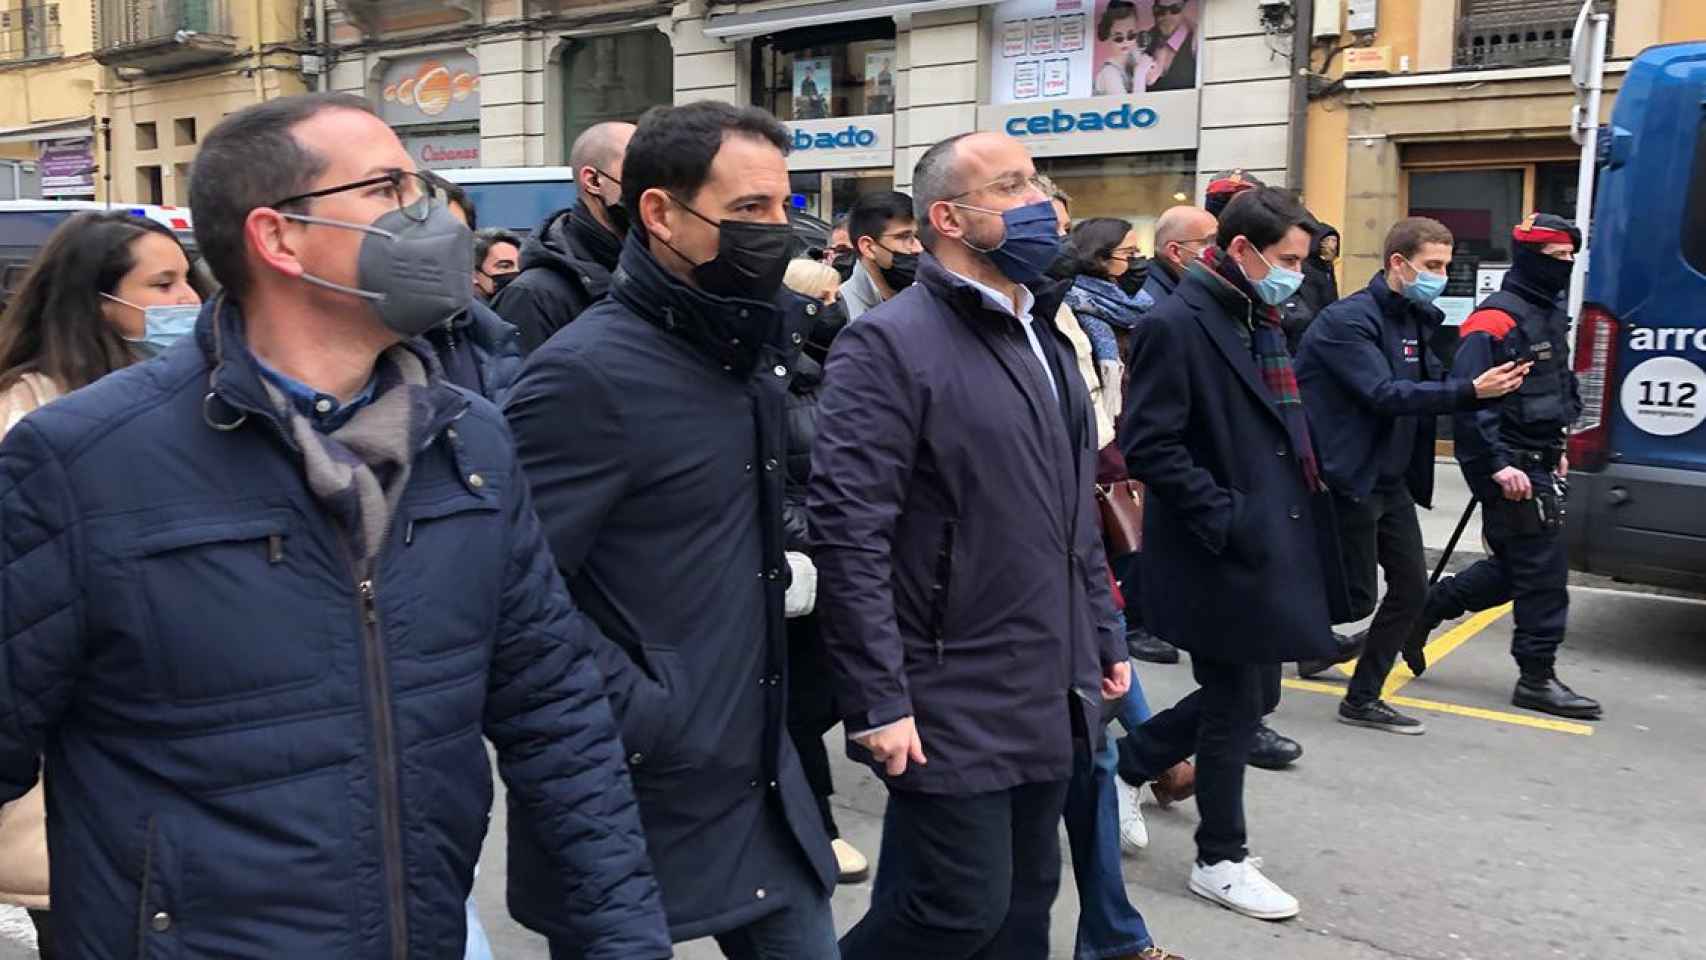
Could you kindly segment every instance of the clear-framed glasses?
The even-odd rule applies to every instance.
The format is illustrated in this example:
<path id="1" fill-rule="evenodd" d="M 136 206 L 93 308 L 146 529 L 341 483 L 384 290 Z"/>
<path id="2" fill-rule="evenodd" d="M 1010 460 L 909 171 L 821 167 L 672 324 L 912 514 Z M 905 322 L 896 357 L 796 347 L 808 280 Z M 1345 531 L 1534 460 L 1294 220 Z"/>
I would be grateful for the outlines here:
<path id="1" fill-rule="evenodd" d="M 289 197 L 270 204 L 274 208 L 280 208 L 335 194 L 360 190 L 382 190 L 390 193 L 399 211 L 412 222 L 424 222 L 429 215 L 433 201 L 440 198 L 438 192 L 429 181 L 418 173 L 393 169 L 383 175 Z"/>
<path id="2" fill-rule="evenodd" d="M 948 198 L 947 202 L 952 203 L 981 192 L 988 192 L 1009 199 L 1021 198 L 1027 191 L 1033 189 L 1038 193 L 1046 197 L 1048 193 L 1042 180 L 1036 175 L 1027 176 L 1015 173 L 998 178 L 978 187 Z"/>

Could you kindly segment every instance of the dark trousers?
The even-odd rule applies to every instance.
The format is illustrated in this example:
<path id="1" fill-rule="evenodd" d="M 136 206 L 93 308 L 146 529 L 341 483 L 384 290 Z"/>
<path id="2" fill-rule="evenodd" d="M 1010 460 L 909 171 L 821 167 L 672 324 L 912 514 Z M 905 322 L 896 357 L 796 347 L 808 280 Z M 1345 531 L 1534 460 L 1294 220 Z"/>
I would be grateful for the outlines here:
<path id="1" fill-rule="evenodd" d="M 1128 636 L 1146 632 L 1146 624 L 1143 614 L 1141 587 L 1138 565 L 1139 554 L 1131 553 L 1111 560 L 1111 566 L 1125 603 L 1124 612 Z"/>
<path id="2" fill-rule="evenodd" d="M 57 946 L 57 938 L 55 932 L 54 915 L 49 911 L 28 910 L 28 915 L 34 925 L 37 935 L 39 960 L 57 960 L 62 955 Z"/>
<path id="3" fill-rule="evenodd" d="M 840 942 L 842 960 L 1045 960 L 1049 955 L 1049 920 L 1061 873 L 1058 833 L 1068 788 L 1067 781 L 1024 785 L 997 792 L 956 796 L 890 790 L 871 908 Z"/>
<path id="4" fill-rule="evenodd" d="M 1568 610 L 1568 561 L 1561 523 L 1549 528 L 1538 523 L 1535 501 L 1508 501 L 1490 490 L 1482 494 L 1483 530 L 1493 554 L 1456 576 L 1444 579 L 1433 590 L 1430 613 L 1449 619 L 1514 600 L 1513 656 L 1526 672 L 1542 673 L 1550 670 L 1565 636 Z M 1553 481 L 1549 472 L 1530 470 L 1530 480 L 1536 490 L 1550 489 Z"/>
<path id="5" fill-rule="evenodd" d="M 815 614 L 788 620 L 789 655 L 788 726 L 806 778 L 817 800 L 826 831 L 832 840 L 840 836 L 829 801 L 834 789 L 829 756 L 823 738 L 840 720 L 833 692 L 831 671 Z"/>
<path id="6" fill-rule="evenodd" d="M 1130 782 L 1153 781 L 1174 765 L 1196 754 L 1196 794 L 1201 822 L 1196 835 L 1199 862 L 1208 865 L 1224 861 L 1243 861 L 1247 855 L 1243 793 L 1246 764 L 1260 719 L 1277 705 L 1280 695 L 1280 666 L 1276 664 L 1235 664 L 1213 661 L 1192 655 L 1192 671 L 1200 687 L 1170 709 L 1156 714 L 1135 732 L 1120 740 L 1120 775 Z"/>
<path id="7" fill-rule="evenodd" d="M 1368 630 L 1365 647 L 1347 692 L 1346 700 L 1353 705 L 1365 705 L 1379 698 L 1386 680 L 1426 600 L 1428 587 L 1424 547 L 1416 506 L 1404 480 L 1382 481 L 1368 497 L 1358 500 L 1336 496 L 1336 509 L 1353 613 L 1360 617 L 1374 608 L 1378 594 L 1376 567 L 1383 571 L 1388 589 Z"/>

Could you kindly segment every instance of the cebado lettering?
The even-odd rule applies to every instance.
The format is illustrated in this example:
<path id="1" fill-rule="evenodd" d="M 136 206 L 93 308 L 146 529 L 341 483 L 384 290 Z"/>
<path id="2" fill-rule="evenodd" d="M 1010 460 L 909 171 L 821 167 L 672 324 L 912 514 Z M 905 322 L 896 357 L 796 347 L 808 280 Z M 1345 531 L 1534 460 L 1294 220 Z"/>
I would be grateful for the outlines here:
<path id="1" fill-rule="evenodd" d="M 797 128 L 793 130 L 792 146 L 795 151 L 867 148 L 872 147 L 878 140 L 876 130 L 849 125 L 846 129 L 835 133 L 825 132 L 814 134 Z"/>
<path id="2" fill-rule="evenodd" d="M 1056 108 L 1050 115 L 1014 116 L 1005 123 L 1005 132 L 1016 137 L 1110 130 L 1145 129 L 1154 126 L 1159 120 L 1159 114 L 1152 108 L 1142 107 L 1135 109 L 1129 104 L 1124 104 L 1119 109 L 1106 112 L 1090 111 L 1074 114 Z"/>

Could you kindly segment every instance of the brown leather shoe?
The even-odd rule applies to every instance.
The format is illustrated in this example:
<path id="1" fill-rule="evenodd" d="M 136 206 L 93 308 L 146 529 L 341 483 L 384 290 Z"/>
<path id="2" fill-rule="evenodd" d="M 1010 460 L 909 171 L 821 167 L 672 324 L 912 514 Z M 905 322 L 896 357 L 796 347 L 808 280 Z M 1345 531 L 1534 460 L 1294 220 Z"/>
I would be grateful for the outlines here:
<path id="1" fill-rule="evenodd" d="M 1158 805 L 1164 809 L 1169 808 L 1172 804 L 1193 797 L 1195 790 L 1195 767 L 1190 761 L 1183 761 L 1168 770 L 1157 780 L 1150 785 Z"/>

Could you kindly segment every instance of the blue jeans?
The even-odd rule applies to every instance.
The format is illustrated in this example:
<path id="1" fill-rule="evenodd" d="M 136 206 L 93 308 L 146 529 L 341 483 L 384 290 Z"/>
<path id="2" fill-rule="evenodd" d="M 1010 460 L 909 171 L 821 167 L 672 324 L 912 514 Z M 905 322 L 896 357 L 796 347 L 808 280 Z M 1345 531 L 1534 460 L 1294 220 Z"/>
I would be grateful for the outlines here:
<path id="1" fill-rule="evenodd" d="M 1080 900 L 1080 911 L 1075 952 L 1076 960 L 1097 960 L 1134 954 L 1154 944 L 1141 914 L 1131 905 L 1125 890 L 1122 870 L 1116 783 L 1117 750 L 1113 737 L 1107 736 L 1093 763 L 1077 758 L 1064 813 Z M 1129 734 L 1151 714 L 1134 667 L 1131 691 L 1116 707 L 1116 718 Z"/>
<path id="2" fill-rule="evenodd" d="M 464 960 L 494 960 L 488 937 L 478 916 L 475 899 L 471 894 L 465 905 L 467 929 Z"/>

